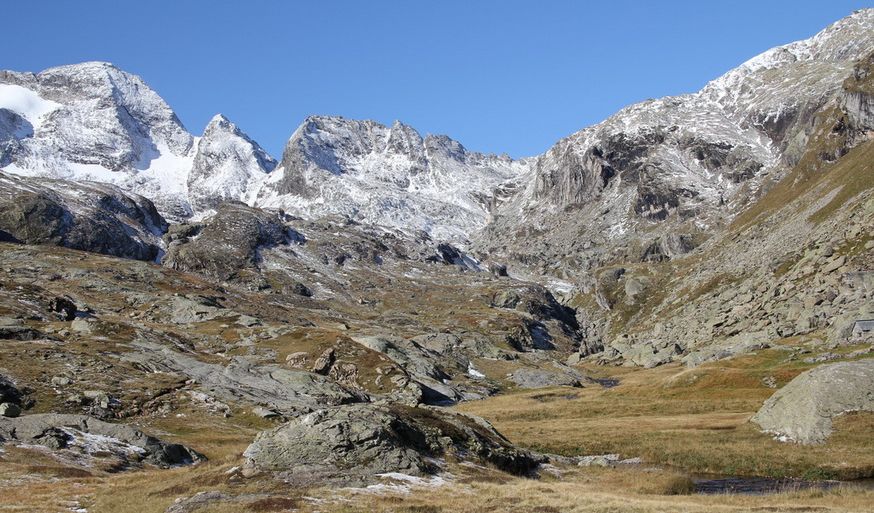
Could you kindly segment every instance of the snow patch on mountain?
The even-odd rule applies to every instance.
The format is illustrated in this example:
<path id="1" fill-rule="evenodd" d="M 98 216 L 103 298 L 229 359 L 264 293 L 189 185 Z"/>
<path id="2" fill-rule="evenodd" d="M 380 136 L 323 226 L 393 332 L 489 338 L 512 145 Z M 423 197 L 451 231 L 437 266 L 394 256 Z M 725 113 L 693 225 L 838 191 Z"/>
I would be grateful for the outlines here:
<path id="1" fill-rule="evenodd" d="M 0 84 L 0 109 L 6 109 L 19 115 L 30 124 L 29 130 L 20 132 L 16 137 L 21 138 L 32 135 L 33 131 L 39 128 L 47 115 L 61 107 L 59 103 L 42 98 L 35 92 L 17 85 Z"/>

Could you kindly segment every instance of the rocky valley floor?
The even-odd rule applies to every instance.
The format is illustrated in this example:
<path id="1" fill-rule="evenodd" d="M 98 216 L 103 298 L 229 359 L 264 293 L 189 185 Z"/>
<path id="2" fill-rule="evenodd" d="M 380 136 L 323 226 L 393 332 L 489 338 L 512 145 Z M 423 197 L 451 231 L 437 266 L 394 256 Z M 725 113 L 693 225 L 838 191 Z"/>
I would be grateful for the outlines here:
<path id="1" fill-rule="evenodd" d="M 3 317 L 0 371 L 16 391 L 27 420 L 51 412 L 93 420 L 44 424 L 29 441 L 21 424 L 0 453 L 4 511 L 175 512 L 265 511 L 798 511 L 869 511 L 874 492 L 862 479 L 874 476 L 874 412 L 837 417 L 827 443 L 812 446 L 780 442 L 748 421 L 775 391 L 822 362 L 867 361 L 870 340 L 831 345 L 821 334 L 794 337 L 734 358 L 690 366 L 673 363 L 649 369 L 584 362 L 570 366 L 558 362 L 576 350 L 553 299 L 534 285 L 449 263 L 404 262 L 406 280 L 393 279 L 391 268 L 343 267 L 357 290 L 369 290 L 365 300 L 324 295 L 326 289 L 310 294 L 271 294 L 150 264 L 54 247 L 2 244 L 0 248 Z M 274 455 L 253 467 L 253 440 L 322 408 L 361 408 L 369 419 L 388 411 L 414 430 L 424 418 L 395 408 L 431 411 L 425 403 L 436 404 L 441 416 L 468 412 L 488 420 L 503 436 L 483 430 L 475 443 L 441 423 L 452 419 L 428 417 L 449 441 L 423 460 L 384 460 L 399 444 L 384 445 L 376 462 L 366 455 L 340 478 L 310 464 L 305 473 L 281 472 L 282 460 Z M 789 478 L 775 495 L 710 495 L 697 493 L 700 482 L 729 476 Z M 98 419 L 133 428 L 190 451 L 177 460 L 158 459 L 149 444 L 100 430 Z M 285 442 L 305 441 L 296 451 L 284 470 L 307 463 L 297 458 L 310 446 L 328 442 L 329 453 L 315 455 L 314 465 L 354 438 L 323 439 L 301 426 Z M 532 321 L 554 336 L 539 350 L 530 329 Z M 400 327 L 392 337 L 376 328 L 388 322 Z M 368 287 L 363 284 L 384 279 L 392 287 Z M 523 306 L 509 309 L 507 295 Z M 347 431 L 367 421 L 345 423 Z M 359 457 L 346 447 L 346 458 Z"/>

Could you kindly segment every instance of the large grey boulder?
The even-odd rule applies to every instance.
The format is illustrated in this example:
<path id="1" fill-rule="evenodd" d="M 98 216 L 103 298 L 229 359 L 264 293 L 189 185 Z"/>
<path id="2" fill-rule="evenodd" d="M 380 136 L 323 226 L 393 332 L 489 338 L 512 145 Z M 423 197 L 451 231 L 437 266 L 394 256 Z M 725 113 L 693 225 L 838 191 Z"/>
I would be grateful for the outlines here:
<path id="1" fill-rule="evenodd" d="M 736 335 L 723 341 L 713 343 L 691 352 L 682 359 L 688 367 L 696 367 L 704 363 L 731 358 L 759 350 L 765 349 L 770 347 L 770 341 L 766 332 L 750 332 Z"/>
<path id="2" fill-rule="evenodd" d="M 799 375 L 768 399 L 751 420 L 767 432 L 775 434 L 782 440 L 808 444 L 825 442 L 832 432 L 832 422 L 834 418 L 845 413 L 861 411 L 874 411 L 874 358 L 852 362 L 844 362 L 820 366 Z"/>
<path id="3" fill-rule="evenodd" d="M 19 404 L 22 398 L 22 394 L 13 381 L 0 373 L 0 403 L 10 403 Z"/>
<path id="4" fill-rule="evenodd" d="M 509 376 L 509 380 L 521 388 L 525 388 L 529 389 L 560 386 L 579 387 L 584 378 L 576 371 L 570 368 L 555 371 L 531 368 L 522 368 L 512 372 Z"/>
<path id="5" fill-rule="evenodd" d="M 527 474 L 539 464 L 538 458 L 513 446 L 487 423 L 477 418 L 434 408 L 408 407 L 397 405 L 358 404 L 323 409 L 300 417 L 280 427 L 260 433 L 244 453 L 248 466 L 258 470 L 280 472 L 284 478 L 305 482 L 319 482 L 333 480 L 348 482 L 367 481 L 382 473 L 397 472 L 413 475 L 422 475 L 436 472 L 438 468 L 432 459 L 451 455 L 490 464 L 510 473 Z"/>
<path id="6" fill-rule="evenodd" d="M 97 453 L 109 448 L 118 450 L 120 456 L 125 459 L 134 458 L 159 466 L 168 466 L 194 463 L 206 459 L 194 450 L 179 444 L 169 443 L 148 435 L 129 425 L 108 423 L 85 415 L 63 414 L 35 414 L 14 418 L 0 418 L 0 442 L 15 442 L 43 445 L 56 450 L 64 449 L 78 443 L 82 450 Z"/>

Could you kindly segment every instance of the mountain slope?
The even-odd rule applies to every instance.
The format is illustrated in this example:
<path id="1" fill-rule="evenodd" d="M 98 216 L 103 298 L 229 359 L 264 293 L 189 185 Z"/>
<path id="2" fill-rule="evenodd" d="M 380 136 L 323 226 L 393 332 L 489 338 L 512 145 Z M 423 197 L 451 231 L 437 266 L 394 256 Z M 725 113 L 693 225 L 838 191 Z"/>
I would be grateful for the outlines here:
<path id="1" fill-rule="evenodd" d="M 705 86 L 699 93 L 644 102 L 626 108 L 601 123 L 562 140 L 533 163 L 533 178 L 493 210 L 493 221 L 476 238 L 479 249 L 499 259 L 533 265 L 546 272 L 559 275 L 572 269 L 589 269 L 610 261 L 667 258 L 689 251 L 749 205 L 800 160 L 809 139 L 813 117 L 828 103 L 844 102 L 843 80 L 853 74 L 853 65 L 874 47 L 874 9 L 859 11 L 820 32 L 813 38 L 767 51 Z"/>

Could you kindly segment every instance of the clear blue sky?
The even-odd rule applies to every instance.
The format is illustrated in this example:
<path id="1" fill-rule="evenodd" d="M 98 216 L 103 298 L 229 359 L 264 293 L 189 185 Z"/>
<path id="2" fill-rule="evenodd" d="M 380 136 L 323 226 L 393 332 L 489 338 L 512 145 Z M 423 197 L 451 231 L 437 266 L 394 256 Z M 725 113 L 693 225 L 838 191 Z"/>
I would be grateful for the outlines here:
<path id="1" fill-rule="evenodd" d="M 277 157 L 293 129 L 309 114 L 331 114 L 390 123 L 397 118 L 425 133 L 447 134 L 473 149 L 526 157 L 544 151 L 558 139 L 602 119 L 625 105 L 648 98 L 694 91 L 713 78 L 767 48 L 809 36 L 866 3 L 842 0 L 673 1 L 455 1 L 225 1 L 163 0 L 141 1 L 25 1 L 4 2 L 2 69 L 37 71 L 51 66 L 90 60 L 106 60 L 141 76 L 169 102 L 189 130 L 199 135 L 213 114 L 223 112 Z"/>

